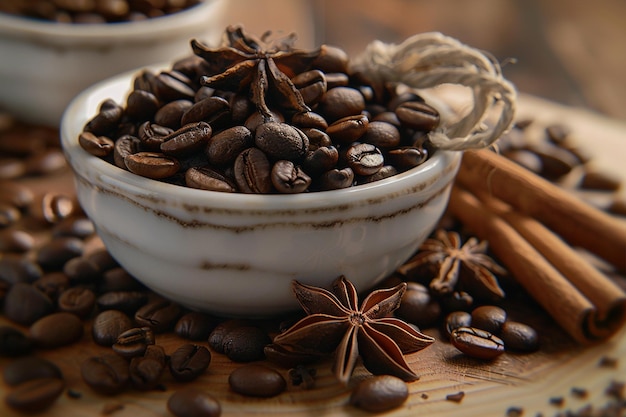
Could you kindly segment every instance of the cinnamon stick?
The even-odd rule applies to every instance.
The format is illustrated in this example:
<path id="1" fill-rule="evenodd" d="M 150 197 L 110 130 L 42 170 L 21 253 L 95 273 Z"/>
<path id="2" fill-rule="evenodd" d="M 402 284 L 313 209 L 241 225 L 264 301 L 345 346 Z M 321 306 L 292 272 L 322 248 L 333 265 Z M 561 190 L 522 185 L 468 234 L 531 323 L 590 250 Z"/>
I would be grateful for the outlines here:
<path id="1" fill-rule="evenodd" d="M 584 248 L 609 262 L 619 271 L 626 271 L 626 224 L 577 198 L 577 197 L 529 171 L 504 157 L 486 149 L 475 151 L 466 151 L 456 181 L 474 193 L 486 191 L 491 195 L 503 201 L 521 212 L 537 219 L 572 245 Z"/>
<path id="2" fill-rule="evenodd" d="M 603 277 L 598 284 L 604 289 L 597 291 L 593 290 L 587 295 L 582 293 L 595 285 L 589 283 L 583 284 L 579 288 L 567 278 L 540 252 L 506 220 L 496 212 L 504 210 L 495 203 L 490 207 L 469 192 L 454 185 L 450 198 L 449 210 L 480 238 L 489 241 L 491 249 L 498 258 L 516 277 L 534 299 L 551 315 L 556 322 L 576 340 L 582 343 L 588 343 L 608 337 L 620 328 L 626 319 L 626 298 L 620 288 L 613 288 L 605 282 L 609 278 Z M 528 217 L 515 214 L 506 217 L 522 229 L 529 226 Z M 542 227 L 538 236 L 544 235 L 548 230 Z M 537 223 L 530 225 L 533 230 Z M 580 278 L 574 280 L 581 282 Z"/>

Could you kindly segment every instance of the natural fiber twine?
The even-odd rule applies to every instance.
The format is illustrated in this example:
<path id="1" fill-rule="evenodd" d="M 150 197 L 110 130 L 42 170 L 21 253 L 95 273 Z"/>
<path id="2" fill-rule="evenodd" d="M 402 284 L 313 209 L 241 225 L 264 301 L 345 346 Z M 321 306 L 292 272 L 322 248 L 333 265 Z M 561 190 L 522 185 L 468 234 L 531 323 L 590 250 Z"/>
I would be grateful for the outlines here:
<path id="1" fill-rule="evenodd" d="M 368 45 L 362 54 L 352 61 L 351 71 L 365 76 L 375 85 L 381 87 L 388 83 L 400 83 L 414 89 L 427 89 L 446 84 L 454 84 L 468 87 L 472 93 L 472 104 L 467 113 L 457 121 L 449 124 L 443 124 L 428 135 L 431 143 L 438 148 L 448 150 L 464 150 L 488 147 L 512 126 L 515 114 L 517 94 L 513 84 L 503 78 L 499 63 L 485 53 L 463 44 L 457 40 L 436 32 L 416 34 L 397 45 L 375 41 Z M 484 121 L 496 113 L 496 121 L 488 124 Z"/>

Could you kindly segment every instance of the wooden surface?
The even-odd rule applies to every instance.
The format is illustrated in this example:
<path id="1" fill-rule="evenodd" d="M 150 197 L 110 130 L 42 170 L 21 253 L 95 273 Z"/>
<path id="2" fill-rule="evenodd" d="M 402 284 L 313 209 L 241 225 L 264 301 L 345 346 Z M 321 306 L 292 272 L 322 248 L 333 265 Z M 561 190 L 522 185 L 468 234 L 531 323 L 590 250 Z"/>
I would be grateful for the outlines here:
<path id="1" fill-rule="evenodd" d="M 425 329 L 427 333 L 439 339 L 432 347 L 408 357 L 409 363 L 422 378 L 409 384 L 410 398 L 403 407 L 388 413 L 393 416 L 426 415 L 435 417 L 446 416 L 505 416 L 509 407 L 522 407 L 525 415 L 534 416 L 538 413 L 550 416 L 567 409 L 576 410 L 588 404 L 599 407 L 608 402 L 610 398 L 604 392 L 611 381 L 624 381 L 626 377 L 626 329 L 604 343 L 587 347 L 577 346 L 538 308 L 530 304 L 511 306 L 510 311 L 514 318 L 536 326 L 541 331 L 542 345 L 540 351 L 529 355 L 505 354 L 494 361 L 487 363 L 466 358 L 448 343 L 441 341 L 438 329 Z M 227 381 L 229 373 L 238 366 L 222 355 L 214 353 L 212 362 L 207 372 L 191 385 L 206 389 L 221 401 L 224 416 L 248 415 L 299 416 L 322 415 L 327 416 L 368 415 L 348 405 L 349 389 L 336 382 L 330 370 L 330 363 L 324 362 L 316 366 L 318 374 L 315 389 L 307 390 L 289 384 L 287 391 L 277 397 L 268 399 L 252 399 L 230 392 Z M 97 395 L 81 381 L 79 365 L 87 357 L 111 351 L 92 343 L 88 322 L 85 335 L 79 343 L 61 349 L 37 352 L 62 367 L 68 388 L 80 393 L 82 398 L 74 399 L 64 394 L 44 415 L 57 417 L 102 416 L 106 407 L 121 406 L 111 414 L 117 417 L 140 417 L 169 416 L 164 404 L 175 389 L 190 385 L 175 382 L 169 375 L 164 377 L 165 391 L 142 392 L 131 390 L 119 396 L 109 397 Z M 568 124 L 595 156 L 594 162 L 626 179 L 622 158 L 626 150 L 626 124 L 589 113 L 557 105 L 529 96 L 522 96 L 520 102 L 520 118 L 532 117 L 537 127 L 558 121 Z M 30 180 L 33 187 L 72 190 L 71 174 L 66 172 L 45 182 Z M 182 341 L 172 334 L 158 335 L 156 342 L 164 347 L 170 354 Z M 599 366 L 599 361 L 605 358 L 617 359 L 616 367 Z M 9 417 L 18 415 L 1 403 L 0 416 Z M 461 392 L 465 394 L 460 402 L 449 401 L 446 397 Z M 584 399 L 572 393 L 572 387 L 588 392 Z M 0 395 L 4 396 L 10 388 L 0 382 Z M 358 368 L 354 381 L 367 374 L 362 368 Z M 559 407 L 553 403 L 555 398 L 563 398 L 563 404 Z M 0 367 L 7 363 L 7 358 L 1 358 Z"/>

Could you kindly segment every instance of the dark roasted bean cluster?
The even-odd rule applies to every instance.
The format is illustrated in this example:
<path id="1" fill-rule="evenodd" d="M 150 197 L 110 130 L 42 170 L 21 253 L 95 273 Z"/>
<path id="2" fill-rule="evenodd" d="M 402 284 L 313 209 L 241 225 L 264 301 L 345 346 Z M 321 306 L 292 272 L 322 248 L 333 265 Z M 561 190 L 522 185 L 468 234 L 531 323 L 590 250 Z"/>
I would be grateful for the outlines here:
<path id="1" fill-rule="evenodd" d="M 288 79 L 273 79 L 266 87 L 259 87 L 256 79 L 250 85 L 219 89 L 203 85 L 202 80 L 212 73 L 207 61 L 196 54 L 175 62 L 171 68 L 160 71 L 143 70 L 134 77 L 134 87 L 122 105 L 109 98 L 101 103 L 98 113 L 87 123 L 79 137 L 79 143 L 88 152 L 138 175 L 183 186 L 214 191 L 270 194 L 281 193 L 286 194 L 341 189 L 386 178 L 424 163 L 433 151 L 427 140 L 427 133 L 439 124 L 439 113 L 418 95 L 393 85 L 377 97 L 372 88 L 357 75 L 349 74 L 347 54 L 338 48 L 325 47 L 306 69 Z M 281 96 L 272 92 L 295 88 L 305 104 L 297 110 Z M 260 110 L 257 90 L 262 88 L 267 111 Z M 281 68 L 281 74 L 292 73 L 291 68 Z"/>
<path id="2" fill-rule="evenodd" d="M 202 0 L 3 0 L 0 4 L 0 12 L 22 16 L 52 22 L 82 24 L 125 22 L 137 21 L 159 17 L 185 10 L 198 4 Z"/>

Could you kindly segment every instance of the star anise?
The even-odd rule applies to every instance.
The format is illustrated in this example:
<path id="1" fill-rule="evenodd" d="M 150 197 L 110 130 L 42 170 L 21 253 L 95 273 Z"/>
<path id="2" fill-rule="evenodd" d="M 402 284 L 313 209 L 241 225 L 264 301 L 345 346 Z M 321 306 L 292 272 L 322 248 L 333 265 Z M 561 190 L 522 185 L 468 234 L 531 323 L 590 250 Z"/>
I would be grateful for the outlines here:
<path id="1" fill-rule="evenodd" d="M 426 240 L 420 247 L 416 255 L 399 268 L 399 272 L 403 273 L 420 268 L 429 264 L 435 266 L 438 272 L 436 276 L 430 281 L 430 288 L 435 294 L 444 295 L 452 293 L 460 279 L 469 280 L 485 289 L 490 293 L 498 297 L 504 297 L 504 293 L 499 284 L 495 274 L 503 274 L 507 272 L 490 257 L 486 253 L 488 241 L 480 241 L 475 237 L 469 237 L 464 244 L 458 232 L 440 229 L 435 232 L 434 236 Z"/>
<path id="2" fill-rule="evenodd" d="M 366 369 L 375 374 L 390 374 L 408 381 L 415 380 L 419 378 L 406 362 L 404 355 L 418 351 L 429 346 L 434 342 L 433 338 L 418 331 L 402 320 L 392 317 L 391 314 L 399 305 L 407 283 L 400 284 L 392 288 L 375 290 L 366 297 L 359 308 L 358 303 L 358 294 L 353 284 L 341 275 L 333 284 L 332 291 L 303 284 L 293 281 L 293 290 L 299 302 L 307 315 L 287 330 L 275 337 L 274 343 L 295 351 L 305 351 L 326 354 L 335 353 L 334 371 L 338 380 L 345 384 L 349 381 L 360 357 Z"/>
<path id="3" fill-rule="evenodd" d="M 265 34 L 259 39 L 245 33 L 241 27 L 229 26 L 225 32 L 223 45 L 217 49 L 208 48 L 195 39 L 191 41 L 191 46 L 194 53 L 204 59 L 207 63 L 205 67 L 212 75 L 202 77 L 200 81 L 203 85 L 218 89 L 240 91 L 249 85 L 251 94 L 251 99 L 261 114 L 268 119 L 272 117 L 266 101 L 271 86 L 274 92 L 281 97 L 297 112 L 311 111 L 290 78 L 308 69 L 312 62 L 320 55 L 320 48 L 310 51 L 294 49 L 293 44 L 296 38 L 294 34 L 277 41 L 269 42 L 270 31 Z"/>

